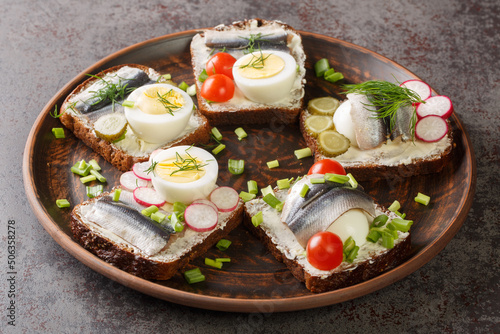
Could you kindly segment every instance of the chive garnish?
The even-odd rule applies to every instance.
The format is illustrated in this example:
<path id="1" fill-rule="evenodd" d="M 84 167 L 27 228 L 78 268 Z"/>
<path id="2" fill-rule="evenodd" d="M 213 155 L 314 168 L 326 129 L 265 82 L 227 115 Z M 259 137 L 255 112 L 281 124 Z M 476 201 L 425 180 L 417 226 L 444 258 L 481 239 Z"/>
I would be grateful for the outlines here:
<path id="1" fill-rule="evenodd" d="M 275 168 L 279 167 L 279 161 L 277 160 L 272 160 L 274 161 L 269 161 L 266 163 L 269 169 Z"/>
<path id="2" fill-rule="evenodd" d="M 430 201 L 430 197 L 426 195 L 419 192 L 418 193 L 414 200 L 415 200 L 415 202 L 422 204 L 427 206 L 428 205 Z"/>
<path id="3" fill-rule="evenodd" d="M 119 201 L 121 193 L 122 190 L 119 188 L 114 191 L 112 200 L 116 202 Z"/>
<path id="4" fill-rule="evenodd" d="M 247 181 L 248 192 L 251 194 L 257 194 L 258 192 L 258 187 L 257 182 L 253 180 L 248 180 L 250 181 Z"/>
<path id="5" fill-rule="evenodd" d="M 253 216 L 252 216 L 251 220 L 253 225 L 256 227 L 258 227 L 263 221 L 263 215 L 262 211 L 259 211 L 258 213 Z"/>
<path id="6" fill-rule="evenodd" d="M 205 258 L 205 264 L 212 267 L 219 269 L 221 269 L 223 265 L 223 263 L 209 258 Z"/>
<path id="7" fill-rule="evenodd" d="M 243 173 L 244 171 L 244 169 L 245 161 L 241 159 L 237 160 L 233 159 L 228 159 L 228 169 L 231 174 L 235 175 L 239 175 Z"/>
<path id="8" fill-rule="evenodd" d="M 66 199 L 57 199 L 56 202 L 57 207 L 59 208 L 63 208 L 70 207 L 70 202 Z"/>
<path id="9" fill-rule="evenodd" d="M 200 269 L 199 268 L 195 268 L 184 272 L 184 276 L 186 280 L 189 284 L 197 283 L 200 282 L 205 281 L 205 276 L 202 274 Z"/>
<path id="10" fill-rule="evenodd" d="M 232 242 L 226 239 L 221 239 L 217 242 L 216 246 L 219 250 L 224 251 L 228 249 Z"/>
<path id="11" fill-rule="evenodd" d="M 247 137 L 247 133 L 245 131 L 242 127 L 239 127 L 233 131 L 235 132 L 237 136 L 240 141 L 245 138 Z"/>
<path id="12" fill-rule="evenodd" d="M 295 155 L 297 159 L 302 159 L 306 157 L 312 156 L 312 152 L 310 148 L 308 146 L 307 148 L 299 149 L 294 151 L 294 155 Z"/>
<path id="13" fill-rule="evenodd" d="M 256 194 L 252 194 L 244 191 L 241 191 L 239 195 L 239 196 L 245 203 L 255 198 L 256 196 Z"/>
<path id="14" fill-rule="evenodd" d="M 61 139 L 65 138 L 65 136 L 64 129 L 59 127 L 55 128 L 52 128 L 52 132 L 53 134 L 56 139 Z"/>

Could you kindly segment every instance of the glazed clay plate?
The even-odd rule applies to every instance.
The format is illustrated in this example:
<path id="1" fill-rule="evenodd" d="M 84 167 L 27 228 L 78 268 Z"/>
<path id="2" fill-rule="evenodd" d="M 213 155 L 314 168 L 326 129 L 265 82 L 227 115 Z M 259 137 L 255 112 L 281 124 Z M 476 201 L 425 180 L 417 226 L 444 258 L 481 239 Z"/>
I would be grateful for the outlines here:
<path id="1" fill-rule="evenodd" d="M 476 178 L 475 160 L 469 138 L 456 114 L 451 117 L 456 144 L 453 161 L 439 174 L 408 178 L 403 175 L 390 175 L 385 179 L 373 180 L 362 184 L 370 195 L 387 207 L 397 198 L 402 204 L 402 211 L 415 222 L 412 228 L 412 256 L 400 266 L 366 282 L 332 292 L 313 294 L 291 275 L 284 265 L 276 261 L 244 227 L 240 226 L 227 237 L 233 243 L 225 253 L 213 248 L 207 253 L 207 257 L 230 257 L 232 261 L 221 270 L 205 266 L 203 262 L 204 256 L 192 262 L 188 268 L 199 266 L 207 278 L 205 282 L 188 285 L 180 273 L 167 281 L 149 281 L 133 276 L 102 261 L 84 249 L 72 239 L 69 225 L 71 209 L 58 209 L 55 203 L 57 198 L 67 198 L 73 206 L 86 200 L 85 188 L 69 169 L 76 161 L 96 159 L 103 168 L 103 175 L 107 178 L 106 191 L 119 183 L 120 172 L 83 144 L 67 130 L 65 139 L 56 140 L 51 133 L 52 128 L 62 125 L 49 115 L 55 105 L 60 106 L 66 95 L 86 78 L 86 73 L 95 73 L 117 64 L 136 63 L 149 66 L 162 73 L 170 73 L 176 82 L 194 83 L 190 62 L 189 43 L 196 31 L 187 31 L 157 38 L 129 47 L 109 56 L 85 70 L 60 90 L 41 112 L 31 131 L 25 148 L 23 173 L 27 197 L 39 221 L 56 242 L 88 267 L 124 285 L 152 296 L 179 304 L 215 310 L 246 312 L 269 312 L 297 310 L 329 305 L 356 298 L 382 288 L 412 273 L 433 258 L 451 239 L 462 225 L 471 206 Z M 278 179 L 305 174 L 313 162 L 312 158 L 296 160 L 293 151 L 306 146 L 297 126 L 284 126 L 277 121 L 260 126 L 244 126 L 249 138 L 242 141 L 237 140 L 234 130 L 237 126 L 220 127 L 227 148 L 216 157 L 220 165 L 219 184 L 233 186 L 237 191 L 246 190 L 246 180 L 255 179 L 260 186 L 275 185 Z M 316 78 L 313 72 L 313 63 L 321 58 L 327 57 L 334 68 L 345 75 L 345 82 L 356 83 L 371 80 L 401 81 L 417 77 L 406 69 L 384 57 L 358 46 L 337 39 L 301 31 L 307 58 L 307 74 L 306 99 L 328 95 L 342 97 L 338 86 Z M 246 160 L 244 175 L 234 176 L 227 171 L 227 162 L 229 158 Z M 427 207 L 415 203 L 413 199 L 419 191 L 431 196 L 433 202 Z M 266 166 L 266 161 L 279 159 L 280 167 L 270 170 Z"/>

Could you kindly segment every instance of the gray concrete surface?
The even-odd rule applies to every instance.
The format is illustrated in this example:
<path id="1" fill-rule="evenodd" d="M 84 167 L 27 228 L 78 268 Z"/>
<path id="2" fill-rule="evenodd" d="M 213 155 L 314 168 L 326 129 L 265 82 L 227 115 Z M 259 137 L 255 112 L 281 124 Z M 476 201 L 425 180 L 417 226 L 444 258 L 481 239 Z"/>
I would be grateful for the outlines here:
<path id="1" fill-rule="evenodd" d="M 498 197 L 500 154 L 500 80 L 500 3 L 495 0 L 470 0 L 416 1 L 412 0 L 294 1 L 128 1 L 1 0 L 0 13 L 0 190 L 0 273 L 0 332 L 11 333 L 168 333 L 193 332 L 218 333 L 277 332 L 470 333 L 500 333 L 499 241 Z M 443 251 L 426 265 L 406 278 L 386 288 L 361 298 L 335 305 L 305 311 L 275 314 L 242 314 L 214 312 L 173 304 L 147 296 L 118 284 L 89 269 L 76 260 L 55 243 L 38 222 L 25 197 L 21 172 L 23 150 L 28 133 L 40 110 L 61 87 L 81 71 L 105 56 L 132 44 L 169 33 L 219 24 L 252 17 L 283 20 L 297 29 L 328 35 L 366 47 L 401 64 L 453 99 L 456 111 L 470 134 L 477 159 L 478 183 L 475 202 L 462 228 Z M 8 326 L 7 227 L 9 220 L 16 220 L 18 273 L 16 287 L 16 327 Z"/>

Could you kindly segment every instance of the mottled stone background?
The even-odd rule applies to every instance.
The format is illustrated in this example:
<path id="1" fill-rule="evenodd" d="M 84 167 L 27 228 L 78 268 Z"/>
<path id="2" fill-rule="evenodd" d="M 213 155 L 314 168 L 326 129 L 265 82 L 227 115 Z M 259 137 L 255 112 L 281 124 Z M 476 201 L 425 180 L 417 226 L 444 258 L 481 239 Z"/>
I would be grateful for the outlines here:
<path id="1" fill-rule="evenodd" d="M 248 332 L 295 332 L 452 333 L 500 333 L 499 238 L 498 198 L 500 153 L 499 145 L 500 61 L 498 45 L 500 41 L 500 2 L 496 0 L 420 0 L 282 1 L 160 1 L 98 0 L 94 1 L 34 0 L 1 0 L 0 13 L 0 162 L 0 220 L 1 224 L 0 271 L 0 332 L 37 333 L 146 333 L 195 332 L 217 333 Z M 215 25 L 253 17 L 283 20 L 297 29 L 328 35 L 360 45 L 396 61 L 425 80 L 438 91 L 453 98 L 455 108 L 471 137 L 477 160 L 478 178 L 475 202 L 462 228 L 442 252 L 422 268 L 393 285 L 358 299 L 318 309 L 280 314 L 240 314 L 216 312 L 176 305 L 153 298 L 122 286 L 87 268 L 62 249 L 45 231 L 32 212 L 25 196 L 21 172 L 23 149 L 30 129 L 41 109 L 60 88 L 81 71 L 102 58 L 129 45 L 169 33 Z M 8 219 L 16 219 L 19 264 L 16 327 L 7 326 L 6 240 Z"/>

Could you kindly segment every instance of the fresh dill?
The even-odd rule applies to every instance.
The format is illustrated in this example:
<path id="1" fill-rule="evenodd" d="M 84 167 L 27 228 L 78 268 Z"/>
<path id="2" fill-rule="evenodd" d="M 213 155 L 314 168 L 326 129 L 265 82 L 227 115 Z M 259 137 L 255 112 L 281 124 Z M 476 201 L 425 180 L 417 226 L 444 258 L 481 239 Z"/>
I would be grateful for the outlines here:
<path id="1" fill-rule="evenodd" d="M 106 100 L 110 100 L 112 104 L 112 109 L 114 112 L 114 106 L 116 101 L 123 100 L 125 96 L 137 88 L 133 87 L 127 87 L 128 83 L 123 85 L 120 76 L 117 83 L 111 83 L 96 75 L 90 74 L 86 74 L 89 76 L 101 80 L 104 85 L 104 87 L 96 91 L 89 91 L 94 94 L 89 100 L 93 101 L 91 105 L 96 105 Z"/>
<path id="2" fill-rule="evenodd" d="M 248 45 L 245 49 L 245 53 L 252 53 L 256 50 L 255 45 L 257 41 L 257 50 L 261 50 L 259 41 L 265 41 L 265 39 L 261 38 L 270 35 L 271 34 L 267 34 L 263 35 L 262 33 L 258 33 L 256 34 L 252 34 L 251 33 L 249 37 L 245 37 L 241 36 L 239 37 L 248 41 Z"/>
<path id="3" fill-rule="evenodd" d="M 201 170 L 205 166 L 209 164 L 205 163 L 199 163 L 197 159 L 189 154 L 188 152 L 189 148 L 185 150 L 185 151 L 187 155 L 187 158 L 183 158 L 177 151 L 176 154 L 176 161 L 172 163 L 179 169 L 173 171 L 170 175 L 172 176 L 173 174 L 184 171 Z"/>
<path id="4" fill-rule="evenodd" d="M 259 56 L 253 55 L 252 56 L 252 57 L 248 63 L 244 65 L 241 65 L 240 68 L 245 68 L 249 67 L 257 69 L 261 69 L 264 68 L 264 61 L 272 55 L 270 54 L 269 53 L 266 57 L 262 52 L 263 51 L 259 51 Z"/>
<path id="5" fill-rule="evenodd" d="M 410 124 L 410 128 L 413 137 L 416 120 L 416 114 L 415 103 L 421 103 L 423 102 L 419 95 L 414 91 L 405 87 L 402 87 L 396 84 L 385 81 L 373 80 L 358 84 L 347 84 L 342 86 L 346 90 L 343 94 L 357 93 L 358 94 L 366 95 L 370 102 L 367 106 L 376 107 L 376 118 L 389 118 L 389 128 L 392 133 L 395 126 L 397 117 L 397 112 L 400 108 L 405 107 L 412 106 L 413 110 L 413 113 Z"/>
<path id="6" fill-rule="evenodd" d="M 169 97 L 172 97 L 173 90 L 171 88 L 168 92 L 162 95 L 158 92 L 157 93 L 158 99 L 162 104 L 170 115 L 173 115 L 173 112 L 180 108 L 182 108 L 181 107 L 173 103 L 168 100 Z"/>
<path id="7" fill-rule="evenodd" d="M 157 167 L 158 161 L 153 161 L 151 164 L 145 171 L 147 174 L 152 173 L 153 173 L 154 176 L 156 165 Z"/>

